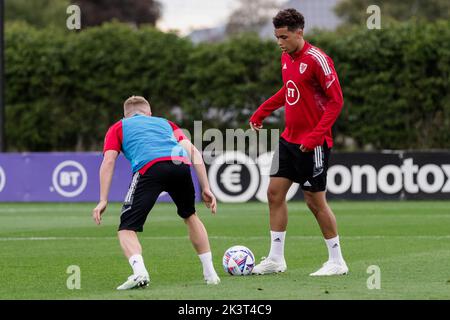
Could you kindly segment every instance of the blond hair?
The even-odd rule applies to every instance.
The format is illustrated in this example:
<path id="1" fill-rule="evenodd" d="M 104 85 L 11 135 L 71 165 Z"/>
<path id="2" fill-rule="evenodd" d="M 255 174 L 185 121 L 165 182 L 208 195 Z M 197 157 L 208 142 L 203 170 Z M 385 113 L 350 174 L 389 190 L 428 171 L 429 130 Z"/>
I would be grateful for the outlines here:
<path id="1" fill-rule="evenodd" d="M 140 96 L 130 96 L 124 103 L 124 115 L 125 117 L 129 117 L 135 114 L 140 114 L 151 115 L 151 109 L 150 104 L 144 97 Z"/>

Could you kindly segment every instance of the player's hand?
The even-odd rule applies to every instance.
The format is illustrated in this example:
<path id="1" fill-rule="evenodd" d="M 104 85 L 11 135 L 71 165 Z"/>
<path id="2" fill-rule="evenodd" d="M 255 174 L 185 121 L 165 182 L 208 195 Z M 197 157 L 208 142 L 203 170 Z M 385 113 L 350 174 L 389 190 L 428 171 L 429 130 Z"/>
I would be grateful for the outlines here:
<path id="1" fill-rule="evenodd" d="M 216 199 L 212 192 L 208 189 L 206 189 L 202 191 L 202 198 L 207 208 L 210 208 L 212 213 L 215 214 L 217 209 L 217 204 Z"/>
<path id="2" fill-rule="evenodd" d="M 253 131 L 258 131 L 263 128 L 263 125 L 261 124 L 259 125 L 255 123 L 251 122 L 249 122 L 250 126 Z"/>
<path id="3" fill-rule="evenodd" d="M 301 147 L 299 147 L 302 152 L 311 152 L 312 150 L 313 149 L 309 149 L 302 145 L 299 146 Z"/>
<path id="4" fill-rule="evenodd" d="M 107 201 L 103 200 L 101 200 L 93 210 L 92 215 L 93 219 L 97 225 L 100 225 L 101 221 L 101 217 L 105 210 L 107 206 Z"/>

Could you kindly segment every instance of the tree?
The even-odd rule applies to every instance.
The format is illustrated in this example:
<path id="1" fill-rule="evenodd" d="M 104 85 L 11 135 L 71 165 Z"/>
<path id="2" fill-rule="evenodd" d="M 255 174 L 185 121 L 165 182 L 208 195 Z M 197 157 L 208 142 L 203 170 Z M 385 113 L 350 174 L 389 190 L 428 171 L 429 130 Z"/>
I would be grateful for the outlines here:
<path id="1" fill-rule="evenodd" d="M 230 35 L 242 32 L 258 32 L 260 28 L 269 22 L 279 9 L 278 1 L 274 0 L 239 0 L 239 5 L 230 15 L 226 28 L 226 33 Z"/>
<path id="2" fill-rule="evenodd" d="M 48 26 L 65 26 L 67 17 L 66 11 L 68 6 L 70 5 L 70 0 L 32 0 L 34 1 L 26 0 L 5 0 L 5 20 L 9 22 L 16 21 L 23 21 L 33 26 L 40 28 Z"/>
<path id="3" fill-rule="evenodd" d="M 155 0 L 72 0 L 72 3 L 81 6 L 82 26 L 91 26 L 100 25 L 104 22 L 116 19 L 122 22 L 132 23 L 136 25 L 146 24 L 155 25 L 161 14 L 161 6 L 159 2 Z"/>
<path id="4" fill-rule="evenodd" d="M 437 19 L 450 19 L 450 2 L 447 0 L 429 0 L 425 1 L 417 0 L 405 0 L 401 1 L 393 0 L 341 0 L 335 8 L 336 14 L 343 19 L 345 24 L 350 25 L 364 25 L 368 15 L 366 11 L 368 6 L 373 5 L 378 5 L 381 10 L 381 17 L 382 21 L 394 20 L 401 21 L 405 21 L 414 17 L 418 19 L 422 19 L 426 21 L 433 21 Z"/>

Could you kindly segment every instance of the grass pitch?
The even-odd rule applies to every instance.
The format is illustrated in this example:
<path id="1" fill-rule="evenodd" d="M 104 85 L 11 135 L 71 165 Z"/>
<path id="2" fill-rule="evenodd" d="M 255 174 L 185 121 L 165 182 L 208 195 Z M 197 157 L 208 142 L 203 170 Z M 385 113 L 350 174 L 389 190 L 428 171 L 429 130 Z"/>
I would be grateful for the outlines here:
<path id="1" fill-rule="evenodd" d="M 202 204 L 198 204 L 199 214 L 209 233 L 215 266 L 223 282 L 218 286 L 204 285 L 200 263 L 188 239 L 186 228 L 172 204 L 157 204 L 151 213 L 140 237 L 144 250 L 143 256 L 151 277 L 151 285 L 147 289 L 119 292 L 114 289 L 131 274 L 131 268 L 122 254 L 115 234 L 119 219 L 120 204 L 110 204 L 100 227 L 96 226 L 90 217 L 93 204 L 0 204 L 0 299 L 217 299 L 224 300 L 247 299 L 450 299 L 450 202 L 330 202 L 337 217 L 343 253 L 351 272 L 347 276 L 320 278 L 308 277 L 327 260 L 327 250 L 314 217 L 301 202 L 289 202 L 289 220 L 285 251 L 288 268 L 286 273 L 274 275 L 235 277 L 224 274 L 221 261 L 224 250 L 233 245 L 245 245 L 253 251 L 257 260 L 269 252 L 268 208 L 266 204 L 258 203 L 234 204 L 219 204 L 218 215 L 212 216 Z M 68 290 L 68 266 L 79 266 L 81 273 L 81 289 Z M 380 268 L 381 289 L 368 290 L 367 282 L 370 275 L 367 271 L 373 264 Z"/>

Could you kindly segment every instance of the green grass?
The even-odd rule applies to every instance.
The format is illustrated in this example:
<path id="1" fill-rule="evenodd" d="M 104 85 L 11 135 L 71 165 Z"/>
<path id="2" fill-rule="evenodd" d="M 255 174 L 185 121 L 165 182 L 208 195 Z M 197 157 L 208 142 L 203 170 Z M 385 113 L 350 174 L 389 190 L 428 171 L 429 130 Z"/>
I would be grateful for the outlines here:
<path id="1" fill-rule="evenodd" d="M 327 250 L 316 222 L 303 203 L 289 202 L 289 222 L 285 252 L 288 268 L 285 274 L 261 276 L 233 277 L 224 273 L 221 264 L 222 254 L 228 247 L 238 244 L 248 246 L 258 258 L 268 253 L 269 241 L 267 205 L 260 203 L 234 204 L 220 204 L 218 214 L 212 217 L 202 204 L 198 204 L 199 214 L 209 233 L 214 262 L 223 282 L 218 286 L 206 286 L 203 281 L 200 262 L 189 242 L 185 225 L 175 212 L 174 205 L 158 204 L 151 213 L 141 237 L 145 261 L 151 276 L 151 285 L 145 290 L 119 292 L 114 289 L 132 272 L 128 262 L 123 256 L 116 237 L 120 205 L 111 203 L 100 227 L 96 226 L 89 215 L 94 204 L 0 204 L 0 299 L 253 299 L 450 299 L 450 202 L 331 202 L 338 221 L 343 252 L 350 269 L 350 275 L 340 277 L 312 278 L 307 275 L 318 268 L 327 258 Z M 81 268 L 81 290 L 69 290 L 65 284 L 70 275 L 65 272 L 71 264 Z M 366 285 L 368 277 L 367 268 L 375 264 L 381 268 L 381 290 L 369 290 Z"/>

